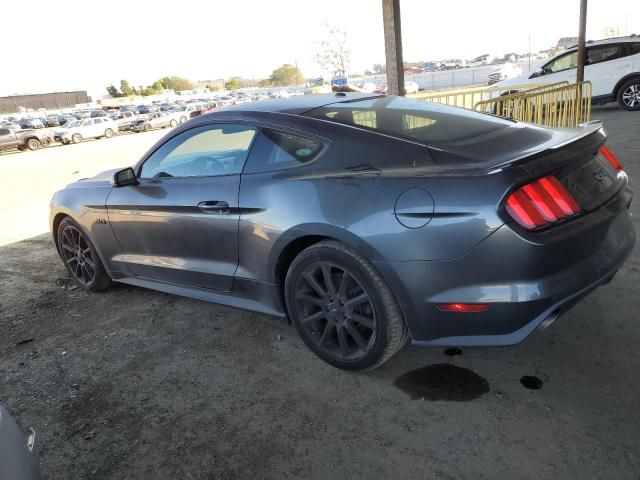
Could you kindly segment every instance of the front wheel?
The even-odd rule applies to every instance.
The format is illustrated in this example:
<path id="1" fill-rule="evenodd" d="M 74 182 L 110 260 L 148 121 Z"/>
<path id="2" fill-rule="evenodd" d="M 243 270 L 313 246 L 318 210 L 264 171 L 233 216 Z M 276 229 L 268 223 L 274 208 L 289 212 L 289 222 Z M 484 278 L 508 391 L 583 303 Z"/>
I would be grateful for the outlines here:
<path id="1" fill-rule="evenodd" d="M 151 130 L 151 126 L 149 124 L 145 124 L 143 128 L 143 129 L 145 132 L 149 132 Z"/>
<path id="2" fill-rule="evenodd" d="M 402 348 L 407 341 L 408 333 L 400 308 L 393 294 L 382 277 L 369 261 L 347 245 L 334 241 L 324 241 L 307 248 L 294 259 L 287 274 L 285 285 L 285 298 L 289 316 L 295 324 L 302 339 L 313 352 L 326 362 L 336 367 L 348 370 L 372 369 L 384 363 Z"/>
<path id="3" fill-rule="evenodd" d="M 40 148 L 41 144 L 39 140 L 34 138 L 30 138 L 32 139 L 27 140 L 26 144 L 28 149 L 32 151 L 34 151 Z"/>
<path id="4" fill-rule="evenodd" d="M 631 79 L 623 84 L 618 91 L 617 98 L 617 102 L 622 109 L 629 111 L 636 111 L 640 110 L 640 77 L 636 77 Z"/>
<path id="5" fill-rule="evenodd" d="M 177 126 L 177 121 L 174 119 L 173 118 L 170 122 L 170 126 L 173 127 Z"/>
<path id="6" fill-rule="evenodd" d="M 71 139 L 74 144 L 77 144 L 82 142 L 82 136 L 79 134 L 77 133 L 72 135 Z"/>
<path id="7" fill-rule="evenodd" d="M 111 285 L 111 279 L 105 270 L 94 246 L 89 238 L 75 221 L 68 217 L 59 223 L 57 235 L 59 252 L 67 270 L 73 279 L 84 289 L 91 292 L 102 290 Z"/>

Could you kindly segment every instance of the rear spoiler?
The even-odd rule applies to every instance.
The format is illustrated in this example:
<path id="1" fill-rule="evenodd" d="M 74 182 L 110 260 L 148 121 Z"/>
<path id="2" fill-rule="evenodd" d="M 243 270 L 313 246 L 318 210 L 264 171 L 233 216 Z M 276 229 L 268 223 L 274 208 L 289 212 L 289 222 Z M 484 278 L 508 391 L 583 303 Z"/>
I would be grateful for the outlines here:
<path id="1" fill-rule="evenodd" d="M 574 134 L 567 137 L 560 142 L 549 145 L 542 145 L 539 150 L 505 161 L 492 167 L 490 173 L 495 173 L 515 163 L 519 163 L 523 160 L 530 160 L 539 156 L 555 152 L 572 143 L 578 142 L 583 139 L 599 133 L 605 139 L 606 135 L 603 130 L 602 121 L 598 120 L 594 120 L 573 129 Z"/>

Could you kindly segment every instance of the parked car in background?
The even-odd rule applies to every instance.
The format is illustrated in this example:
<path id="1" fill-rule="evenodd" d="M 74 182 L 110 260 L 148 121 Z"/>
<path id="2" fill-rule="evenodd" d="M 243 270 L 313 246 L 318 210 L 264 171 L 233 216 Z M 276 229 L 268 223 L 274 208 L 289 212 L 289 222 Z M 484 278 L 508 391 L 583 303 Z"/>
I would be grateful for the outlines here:
<path id="1" fill-rule="evenodd" d="M 465 60 L 457 59 L 447 59 L 442 61 L 442 67 L 446 70 L 463 68 L 467 65 Z"/>
<path id="2" fill-rule="evenodd" d="M 18 121 L 18 122 L 23 129 L 37 129 L 44 128 L 45 125 L 43 124 L 41 120 L 37 119 L 32 119 L 26 118 Z"/>
<path id="3" fill-rule="evenodd" d="M 518 77 L 522 74 L 522 68 L 518 65 L 514 63 L 507 63 L 496 66 L 494 69 L 492 69 L 488 77 L 488 84 L 491 85 L 501 82 L 508 79 L 512 79 Z"/>
<path id="4" fill-rule="evenodd" d="M 36 447 L 36 435 L 34 430 L 30 428 L 26 436 L 4 407 L 0 404 L 0 479 L 5 480 L 40 480 L 39 457 Z"/>
<path id="5" fill-rule="evenodd" d="M 138 115 L 135 111 L 122 111 L 111 115 L 112 120 L 114 120 L 118 127 L 118 131 L 126 131 L 131 130 L 131 125 Z"/>
<path id="6" fill-rule="evenodd" d="M 90 115 L 92 118 L 99 117 L 107 117 L 109 113 L 103 110 L 92 110 L 90 114 Z"/>
<path id="7" fill-rule="evenodd" d="M 160 111 L 160 107 L 156 105 L 138 105 L 136 108 L 139 113 L 142 114 L 154 113 Z"/>
<path id="8" fill-rule="evenodd" d="M 157 106 L 160 108 L 160 111 L 169 111 L 179 107 L 179 105 L 174 103 L 162 103 Z"/>
<path id="9" fill-rule="evenodd" d="M 55 131 L 54 136 L 54 140 L 63 143 L 61 144 L 79 143 L 88 138 L 100 138 L 104 137 L 109 138 L 113 137 L 118 130 L 118 126 L 115 121 L 107 117 L 102 118 L 89 118 L 66 124 L 60 129 Z"/>
<path id="10" fill-rule="evenodd" d="M 12 130 L 21 130 L 22 128 L 20 124 L 16 122 L 10 121 L 2 121 L 4 122 L 0 122 L 0 128 L 4 128 Z"/>
<path id="11" fill-rule="evenodd" d="M 33 151 L 50 144 L 51 140 L 47 132 L 35 130 L 15 129 L 7 128 L 0 126 L 0 150 L 18 149 L 22 151 L 28 149 Z"/>
<path id="12" fill-rule="evenodd" d="M 386 94 L 388 91 L 388 85 L 385 83 L 379 85 L 374 89 L 373 93 L 379 93 Z"/>
<path id="13" fill-rule="evenodd" d="M 183 123 L 190 119 L 192 114 L 197 108 L 195 104 L 186 105 L 180 106 L 170 112 L 179 112 L 178 116 L 179 120 L 179 123 Z"/>
<path id="14" fill-rule="evenodd" d="M 46 126 L 49 127 L 53 127 L 60 126 L 60 119 L 58 115 L 51 115 L 46 117 Z"/>
<path id="15" fill-rule="evenodd" d="M 624 37 L 588 42 L 586 46 L 586 62 L 584 70 L 584 79 L 592 84 L 592 104 L 602 104 L 610 102 L 617 102 L 620 107 L 626 110 L 635 111 L 640 111 L 640 37 L 636 36 Z M 544 63 L 543 65 L 530 75 L 521 75 L 499 82 L 497 86 L 504 87 L 526 84 L 545 84 L 566 81 L 574 84 L 576 80 L 577 48 L 573 47 L 560 53 Z"/>
<path id="16" fill-rule="evenodd" d="M 405 90 L 407 94 L 412 93 L 417 93 L 419 90 L 419 86 L 417 82 L 413 81 L 406 81 L 405 84 Z"/>
<path id="17" fill-rule="evenodd" d="M 134 132 L 149 131 L 155 129 L 168 127 L 169 126 L 174 127 L 178 125 L 179 121 L 174 115 L 170 115 L 169 112 L 157 112 L 138 116 L 131 124 L 131 130 Z"/>

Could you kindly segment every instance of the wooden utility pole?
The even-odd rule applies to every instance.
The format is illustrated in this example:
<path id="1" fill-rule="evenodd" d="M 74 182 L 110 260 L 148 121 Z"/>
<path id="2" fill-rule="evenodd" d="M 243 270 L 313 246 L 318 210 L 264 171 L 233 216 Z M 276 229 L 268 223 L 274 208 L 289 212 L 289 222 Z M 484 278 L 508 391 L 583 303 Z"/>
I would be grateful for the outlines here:
<path id="1" fill-rule="evenodd" d="M 586 56 L 585 36 L 586 28 L 587 6 L 587 0 L 580 0 L 579 34 L 578 37 L 577 65 L 576 80 L 577 83 L 584 81 L 584 71 Z"/>
<path id="2" fill-rule="evenodd" d="M 404 80 L 404 75 L 401 34 L 400 7 L 400 0 L 382 0 L 385 47 L 387 82 L 389 95 L 405 95 Z"/>

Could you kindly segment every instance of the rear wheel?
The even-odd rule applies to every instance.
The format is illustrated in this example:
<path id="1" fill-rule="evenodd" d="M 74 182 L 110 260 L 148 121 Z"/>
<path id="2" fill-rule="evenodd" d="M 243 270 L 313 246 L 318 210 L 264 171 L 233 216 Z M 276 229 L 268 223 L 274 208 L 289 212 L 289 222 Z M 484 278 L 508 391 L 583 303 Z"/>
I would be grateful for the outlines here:
<path id="1" fill-rule="evenodd" d="M 41 144 L 39 140 L 34 138 L 32 138 L 27 140 L 26 144 L 28 149 L 32 151 L 36 150 L 40 148 Z"/>
<path id="2" fill-rule="evenodd" d="M 349 370 L 372 369 L 382 364 L 401 349 L 407 341 L 408 333 L 402 314 L 393 294 L 382 277 L 370 262 L 348 246 L 336 241 L 325 241 L 311 246 L 299 254 L 292 263 L 287 274 L 285 285 L 285 297 L 288 311 L 303 340 L 312 351 L 326 362 L 336 367 Z"/>
<path id="3" fill-rule="evenodd" d="M 185 116 L 181 116 L 180 118 L 180 122 L 181 124 L 186 122 L 187 121 L 187 117 Z"/>
<path id="4" fill-rule="evenodd" d="M 59 251 L 67 270 L 74 280 L 84 289 L 90 291 L 97 291 L 105 289 L 111 285 L 111 279 L 106 272 L 92 242 L 75 221 L 67 217 L 59 223 L 57 235 Z"/>
<path id="5" fill-rule="evenodd" d="M 76 133 L 77 134 L 73 134 L 71 139 L 73 143 L 77 144 L 82 142 L 82 137 L 80 134 Z"/>
<path id="6" fill-rule="evenodd" d="M 640 77 L 635 77 L 624 83 L 618 91 L 617 98 L 617 102 L 622 109 L 629 111 L 636 111 L 640 110 Z"/>
<path id="7" fill-rule="evenodd" d="M 110 128 L 109 128 L 105 130 L 105 137 L 107 138 L 109 138 L 113 137 L 114 133 L 112 129 Z"/>

